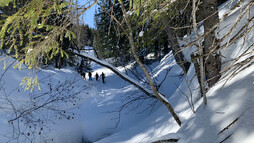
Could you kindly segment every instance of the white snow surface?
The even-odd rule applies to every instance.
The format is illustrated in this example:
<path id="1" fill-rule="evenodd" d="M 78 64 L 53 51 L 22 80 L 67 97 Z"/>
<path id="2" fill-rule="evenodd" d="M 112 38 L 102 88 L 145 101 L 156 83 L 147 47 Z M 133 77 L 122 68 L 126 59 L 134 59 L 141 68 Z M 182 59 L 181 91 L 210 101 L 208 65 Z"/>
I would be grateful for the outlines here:
<path id="1" fill-rule="evenodd" d="M 144 33 L 144 31 L 140 31 L 139 33 L 139 37 L 143 37 Z"/>
<path id="2" fill-rule="evenodd" d="M 145 97 L 140 91 L 117 76 L 112 71 L 92 62 L 93 76 L 93 80 L 96 72 L 100 75 L 103 71 L 106 76 L 106 84 L 101 83 L 101 79 L 98 81 L 89 81 L 81 77 L 73 68 L 55 69 L 51 67 L 37 71 L 28 70 L 24 65 L 20 71 L 13 68 L 15 60 L 11 58 L 1 57 L 0 67 L 1 71 L 0 90 L 0 143 L 8 142 L 13 143 L 17 142 L 28 143 L 32 141 L 38 143 L 82 143 L 82 141 L 89 141 L 99 143 L 147 143 L 159 140 L 175 138 L 173 139 L 179 139 L 178 143 L 215 143 L 220 142 L 229 136 L 229 138 L 222 143 L 252 143 L 254 140 L 254 83 L 254 64 L 242 71 L 232 79 L 225 83 L 226 79 L 223 75 L 220 81 L 208 91 L 207 95 L 208 99 L 208 104 L 204 105 L 199 93 L 199 87 L 193 65 L 189 69 L 187 78 L 181 78 L 177 77 L 181 72 L 180 67 L 176 65 L 171 52 L 158 62 L 152 64 L 153 79 L 160 83 L 166 75 L 166 79 L 159 90 L 172 105 L 182 122 L 182 127 L 178 126 L 167 109 L 159 102 L 152 108 L 148 108 L 155 101 L 151 99 L 137 101 L 130 105 L 125 107 L 120 113 L 116 112 L 120 107 L 136 97 Z M 230 61 L 238 56 L 254 42 L 253 30 L 248 34 L 244 46 L 243 39 L 240 39 L 225 50 L 221 51 L 225 57 L 223 60 L 222 68 L 229 64 L 225 61 Z M 37 111 L 29 111 L 28 116 L 37 121 L 40 119 L 39 124 L 35 125 L 31 122 L 27 122 L 24 116 L 23 120 L 13 121 L 14 127 L 20 127 L 15 129 L 8 121 L 16 117 L 15 111 L 19 114 L 19 109 L 27 109 L 34 106 L 37 107 L 52 98 L 61 97 L 67 98 L 66 102 L 61 101 L 57 101 L 42 108 Z M 33 92 L 25 91 L 20 85 L 22 78 L 28 75 L 37 74 L 41 85 L 41 91 L 35 88 Z M 233 25 L 225 27 L 234 21 L 239 13 L 236 11 L 220 25 L 221 36 Z M 189 102 L 191 93 L 196 113 L 192 112 Z M 13 136 L 17 137 L 12 131 L 24 133 L 13 140 Z M 58 111 L 65 112 L 66 118 L 60 116 Z M 238 120 L 221 133 L 220 132 L 238 118 Z M 118 67 L 117 69 L 124 74 L 124 67 Z M 135 78 L 132 74 L 127 73 L 133 81 Z M 186 54 L 194 49 L 185 49 Z M 4 62 L 5 59 L 7 65 L 4 70 Z M 52 89 L 59 86 L 58 91 Z M 243 19 L 239 25 L 244 24 Z M 250 15 L 253 15 L 253 7 Z M 224 8 L 219 12 L 225 12 Z M 38 98 L 35 103 L 34 97 Z M 37 132 L 41 131 L 40 136 Z M 167 76 L 167 70 L 170 70 Z M 240 30 L 236 27 L 236 31 Z M 87 54 L 91 56 L 91 52 Z"/>

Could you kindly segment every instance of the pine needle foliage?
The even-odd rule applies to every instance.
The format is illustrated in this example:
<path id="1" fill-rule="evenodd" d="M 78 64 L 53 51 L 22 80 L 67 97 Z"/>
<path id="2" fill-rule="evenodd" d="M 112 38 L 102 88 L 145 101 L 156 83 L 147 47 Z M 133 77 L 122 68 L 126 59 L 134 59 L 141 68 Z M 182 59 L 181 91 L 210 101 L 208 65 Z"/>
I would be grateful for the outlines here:
<path id="1" fill-rule="evenodd" d="M 0 2 L 0 6 L 7 6 L 11 3 L 14 3 L 15 5 L 15 0 L 1 0 Z"/>
<path id="2" fill-rule="evenodd" d="M 1 44 L 0 46 L 1 50 L 4 46 L 8 47 L 8 53 L 14 56 L 18 61 L 14 68 L 21 69 L 22 64 L 24 64 L 30 69 L 34 69 L 38 68 L 41 64 L 45 64 L 56 56 L 59 56 L 68 58 L 68 55 L 66 51 L 62 49 L 61 45 L 64 41 L 64 39 L 71 39 L 75 38 L 75 34 L 67 27 L 71 25 L 70 20 L 63 19 L 61 15 L 69 11 L 68 6 L 73 5 L 72 3 L 59 0 L 32 0 L 27 2 L 24 6 L 19 8 L 16 13 L 10 15 L 6 15 L 5 18 L 0 21 L 0 36 Z M 36 86 L 40 89 L 37 77 L 34 78 L 30 77 L 25 77 L 22 81 L 21 85 L 25 86 L 25 90 L 32 89 Z M 0 2 L 0 7 L 8 6 L 8 5 L 12 4 L 14 9 L 16 4 L 14 0 L 9 0 Z"/>
<path id="3" fill-rule="evenodd" d="M 191 19 L 191 1 L 189 0 L 179 0 L 175 1 L 169 0 L 133 0 L 130 5 L 130 7 L 129 11 L 131 11 L 131 15 L 130 16 L 132 20 L 139 19 L 138 24 L 140 25 L 144 25 L 148 23 L 152 25 L 156 28 L 158 29 L 159 26 L 162 31 L 165 27 L 165 24 L 162 24 L 162 20 L 167 19 L 167 25 L 169 25 L 176 30 L 174 31 L 177 32 L 181 31 L 182 33 L 184 30 L 186 35 L 186 29 L 190 29 L 191 22 L 190 17 Z M 182 34 L 178 33 L 177 33 L 179 37 L 183 36 Z"/>
<path id="4" fill-rule="evenodd" d="M 59 25 L 61 26 L 47 24 L 48 17 L 49 17 L 54 13 L 60 16 L 63 12 L 63 8 L 71 4 L 67 2 L 61 2 L 61 4 L 58 0 L 50 1 L 33 0 L 25 6 L 21 8 L 14 14 L 1 21 L 0 39 L 2 40 L 0 49 L 5 45 L 10 45 L 8 53 L 15 52 L 15 58 L 17 58 L 19 62 L 18 65 L 23 64 L 27 65 L 30 68 L 35 68 L 42 63 L 42 59 L 51 59 L 59 53 L 61 53 L 62 58 L 64 56 L 68 57 L 65 51 L 59 47 L 59 43 L 63 41 L 64 37 L 71 39 L 76 36 L 74 33 L 67 29 L 66 25 Z M 35 32 L 41 29 L 44 29 L 48 32 L 45 34 L 38 34 Z M 29 41 L 24 46 L 24 37 L 28 37 Z M 0 7 L 1 6 L 7 5 L 7 3 L 1 3 Z M 17 48 L 22 45 L 21 49 Z"/>

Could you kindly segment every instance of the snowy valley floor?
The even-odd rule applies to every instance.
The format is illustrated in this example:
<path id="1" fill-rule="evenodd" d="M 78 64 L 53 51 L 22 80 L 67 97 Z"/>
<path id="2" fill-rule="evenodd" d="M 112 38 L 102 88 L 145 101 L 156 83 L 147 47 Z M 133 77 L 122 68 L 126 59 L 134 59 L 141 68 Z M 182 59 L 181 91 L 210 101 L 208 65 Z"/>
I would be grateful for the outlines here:
<path id="1" fill-rule="evenodd" d="M 139 108 L 132 111 L 140 102 L 135 103 L 121 112 L 119 125 L 116 127 L 119 118 L 119 112 L 114 112 L 127 101 L 126 97 L 130 97 L 142 95 L 142 93 L 106 69 L 94 64 L 94 72 L 102 73 L 102 71 L 107 74 L 106 84 L 102 84 L 101 81 L 86 81 L 70 69 L 55 70 L 55 69 L 41 71 L 39 77 L 43 78 L 46 74 L 53 74 L 51 81 L 66 81 L 61 77 L 68 77 L 69 80 L 76 78 L 77 82 L 73 90 L 82 90 L 77 103 L 77 108 L 72 109 L 73 107 L 67 103 L 61 107 L 75 114 L 73 120 L 52 118 L 54 124 L 49 120 L 47 124 L 49 130 L 43 135 L 35 137 L 38 142 L 42 142 L 47 138 L 48 142 L 67 143 L 80 143 L 82 139 L 85 140 L 95 141 L 99 143 L 128 143 L 141 142 L 145 143 L 165 139 L 179 139 L 179 143 L 188 143 L 192 142 L 201 143 L 214 143 L 219 142 L 231 135 L 225 142 L 230 143 L 239 143 L 237 142 L 250 143 L 254 140 L 254 115 L 253 111 L 254 107 L 254 100 L 253 96 L 254 88 L 254 66 L 247 68 L 231 80 L 227 82 L 223 89 L 221 88 L 225 81 L 221 80 L 218 84 L 209 90 L 208 94 L 208 105 L 204 107 L 202 99 L 199 98 L 199 90 L 196 78 L 191 79 L 191 86 L 196 113 L 192 113 L 186 98 L 182 93 L 183 92 L 189 95 L 189 91 L 185 79 L 169 78 L 161 89 L 164 94 L 168 92 L 174 92 L 169 99 L 183 123 L 181 129 L 175 122 L 166 108 L 157 103 L 151 113 L 150 110 L 143 112 L 153 100 L 149 100 L 140 105 Z M 19 85 L 19 83 L 26 72 L 18 71 L 10 69 L 4 77 L 8 81 L 4 84 L 19 88 L 19 92 L 11 95 L 21 101 L 26 101 L 30 93 L 29 91 L 24 91 Z M 13 115 L 5 110 L 1 110 L 1 134 L 5 135 L 0 138 L 1 142 L 5 142 L 8 139 L 6 131 L 11 132 L 12 128 L 7 122 Z M 165 71 L 160 69 L 171 67 L 167 61 L 171 62 L 172 55 L 164 59 L 159 66 L 157 71 L 162 78 Z M 169 74 L 175 75 L 180 73 L 180 69 L 173 61 L 174 70 Z M 237 118 L 240 118 L 226 130 L 219 134 L 220 130 L 221 131 Z M 194 77 L 194 70 L 192 65 L 187 77 Z M 28 139 L 23 140 L 21 136 L 21 142 L 28 142 Z M 29 131 L 25 127 L 23 131 Z M 39 111 L 44 114 L 47 112 Z M 87 88 L 83 89 L 84 85 Z"/>

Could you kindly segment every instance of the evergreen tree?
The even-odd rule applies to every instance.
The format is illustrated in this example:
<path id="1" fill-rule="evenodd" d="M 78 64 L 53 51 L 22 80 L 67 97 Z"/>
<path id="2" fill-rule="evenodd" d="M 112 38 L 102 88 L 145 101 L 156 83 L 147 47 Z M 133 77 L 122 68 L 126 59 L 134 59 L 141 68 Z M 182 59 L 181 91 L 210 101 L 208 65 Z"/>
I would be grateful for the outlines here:
<path id="1" fill-rule="evenodd" d="M 139 31 L 143 30 L 145 34 L 141 39 L 145 45 L 140 47 L 145 49 L 145 51 L 151 52 L 147 49 L 151 49 L 154 51 L 158 51 L 158 41 L 155 39 L 163 39 L 163 41 L 159 46 L 163 47 L 168 52 L 168 47 L 164 45 L 169 44 L 172 51 L 178 64 L 182 67 L 183 71 L 187 71 L 189 67 L 190 63 L 186 61 L 182 53 L 177 39 L 187 34 L 190 30 L 190 28 L 186 28 L 186 26 L 189 26 L 190 13 L 191 9 L 190 5 L 188 1 L 182 0 L 172 2 L 168 2 L 163 0 L 156 0 L 152 1 L 152 0 L 145 1 L 133 0 L 131 6 L 132 10 L 134 14 L 131 15 L 130 23 L 137 23 L 132 31 Z M 137 45 L 141 45 L 140 41 L 136 41 Z M 165 40 L 167 37 L 168 41 Z M 175 29 L 172 28 L 175 27 Z M 135 38 L 135 33 L 134 36 Z"/>
<path id="2" fill-rule="evenodd" d="M 72 65 L 74 60 L 74 56 L 72 56 L 70 51 L 72 51 L 74 47 L 71 41 L 71 37 L 74 35 L 69 30 L 72 25 L 70 24 L 66 27 L 64 27 L 63 23 L 70 23 L 68 8 L 68 3 L 62 0 L 54 1 L 55 2 L 47 1 L 43 1 L 36 0 L 32 1 L 26 0 L 18 0 L 14 1 L 11 1 L 0 6 L 2 12 L 1 17 L 4 23 L 1 27 L 1 45 L 2 48 L 8 49 L 8 53 L 15 56 L 21 63 L 19 64 L 24 63 L 31 67 L 35 66 L 39 66 L 43 64 L 54 64 L 57 69 L 68 63 Z M 53 41 L 48 40 L 50 34 Z M 32 23 L 32 25 L 27 25 L 28 21 Z M 54 30 L 57 33 L 53 33 Z M 60 34 L 61 31 L 65 31 Z M 64 54 L 67 56 L 64 58 Z M 34 11 L 35 9 L 36 13 Z"/>
<path id="3" fill-rule="evenodd" d="M 82 49 L 83 48 L 86 46 L 90 46 L 90 48 L 93 44 L 93 35 L 92 30 L 94 29 L 90 28 L 87 24 L 82 24 L 76 25 L 77 24 L 73 25 L 72 29 L 76 35 L 79 35 L 80 37 L 79 41 L 81 45 L 81 47 L 78 47 Z M 79 39 L 75 39 L 74 41 L 76 44 L 77 45 L 78 45 L 78 41 L 77 40 Z"/>
<path id="4" fill-rule="evenodd" d="M 108 1 L 100 0 L 99 3 L 102 7 L 97 9 L 99 10 L 95 13 L 96 30 L 96 34 L 94 38 L 94 47 L 98 53 L 98 55 L 102 58 L 111 58 L 115 59 L 117 64 L 128 61 L 130 59 L 129 48 L 129 44 L 127 39 L 125 35 L 122 34 L 122 30 L 116 22 L 112 18 L 110 15 L 114 16 L 118 21 L 122 21 L 123 15 L 121 11 L 120 5 L 118 1 L 117 0 L 115 4 L 110 0 Z M 128 7 L 128 5 L 129 1 L 125 0 L 125 6 Z M 117 62 L 118 60 L 120 62 L 118 63 Z"/>

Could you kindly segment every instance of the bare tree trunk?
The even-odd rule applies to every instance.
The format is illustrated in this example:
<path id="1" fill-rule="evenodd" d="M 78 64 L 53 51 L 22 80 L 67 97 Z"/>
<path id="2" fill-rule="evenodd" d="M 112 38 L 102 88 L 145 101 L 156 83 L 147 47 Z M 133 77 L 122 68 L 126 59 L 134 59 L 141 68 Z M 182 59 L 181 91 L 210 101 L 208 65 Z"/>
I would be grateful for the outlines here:
<path id="1" fill-rule="evenodd" d="M 135 48 L 135 45 L 133 39 L 133 34 L 132 32 L 130 23 L 128 21 L 128 16 L 124 7 L 123 3 L 120 2 L 122 10 L 124 16 L 123 17 L 127 26 L 127 30 L 126 31 L 122 24 L 122 23 L 119 22 L 114 16 L 109 13 L 108 13 L 119 25 L 123 31 L 127 34 L 131 48 L 131 50 L 136 61 L 139 65 L 145 74 L 153 93 L 158 100 L 165 105 L 170 112 L 173 117 L 179 126 L 181 126 L 181 122 L 177 114 L 175 113 L 173 108 L 166 98 L 157 91 L 154 85 L 150 75 L 144 65 L 140 60 Z M 119 73 L 116 73 L 121 75 L 121 77 L 126 78 Z M 143 90 L 141 91 L 147 91 L 144 89 L 140 88 L 138 88 Z M 132 83 L 136 83 L 132 81 L 131 81 Z M 98 3 L 97 4 L 100 6 Z M 101 7 L 103 8 L 102 5 Z M 127 80 L 129 81 L 131 80 Z M 130 32 L 127 32 L 128 31 Z M 113 69 L 114 71 L 114 68 Z"/>
<path id="2" fill-rule="evenodd" d="M 56 68 L 60 69 L 63 64 L 62 63 L 62 58 L 60 54 L 59 55 L 55 57 L 55 68 Z"/>
<path id="3" fill-rule="evenodd" d="M 168 109 L 172 115 L 174 119 L 175 119 L 179 126 L 181 126 L 181 122 L 179 118 L 176 113 L 175 113 L 173 108 L 170 103 L 163 98 L 162 99 L 162 95 L 159 95 L 159 94 L 154 86 L 152 79 L 150 75 L 144 65 L 139 59 L 139 57 L 135 49 L 135 46 L 133 40 L 133 36 L 132 32 L 129 32 L 129 36 L 128 36 L 131 48 L 131 50 L 133 54 L 135 59 L 145 74 L 151 88 L 157 99 L 165 105 Z"/>
<path id="4" fill-rule="evenodd" d="M 177 36 L 174 32 L 173 29 L 172 30 L 168 24 L 168 23 L 167 19 L 164 19 L 163 21 L 165 25 L 166 25 L 165 30 L 168 36 L 168 41 L 172 51 L 174 55 L 174 57 L 178 65 L 182 68 L 185 73 L 188 71 L 190 64 L 189 62 L 184 59 L 184 56 L 178 43 Z"/>
<path id="5" fill-rule="evenodd" d="M 178 116 L 175 112 L 173 108 L 166 98 L 159 93 L 158 92 L 155 87 L 151 77 L 149 73 L 144 65 L 140 60 L 135 48 L 135 45 L 133 39 L 133 34 L 131 30 L 131 26 L 127 19 L 128 16 L 127 15 L 123 5 L 122 4 L 122 9 L 124 16 L 125 21 L 128 28 L 128 37 L 131 49 L 131 50 L 136 61 L 138 63 L 145 75 L 154 94 L 157 99 L 166 106 L 179 126 L 181 126 L 181 122 Z M 184 67 L 184 71 L 186 71 L 185 69 Z"/>
<path id="6" fill-rule="evenodd" d="M 202 39 L 198 40 L 199 53 L 199 57 L 200 67 L 196 67 L 195 65 L 195 69 L 201 71 L 199 72 L 200 77 L 199 81 L 200 83 L 200 87 L 201 95 L 203 98 L 204 103 L 206 106 L 207 102 L 207 101 L 205 89 L 205 83 L 204 79 L 205 75 L 204 56 L 203 57 L 204 53 L 204 50 L 202 46 L 201 40 Z M 196 17 L 196 12 L 198 8 L 199 2 L 200 2 L 199 0 L 196 6 L 196 0 L 193 0 L 192 5 L 192 9 L 193 25 L 193 29 L 197 38 L 199 37 L 197 26 Z M 197 73 L 198 79 L 199 77 Z"/>
<path id="7" fill-rule="evenodd" d="M 76 32 L 77 30 L 77 45 L 79 49 L 80 49 L 84 48 L 82 47 L 81 38 L 81 28 L 80 21 L 78 20 L 80 20 L 78 16 L 76 23 L 77 21 L 77 27 Z M 78 4 L 78 0 L 76 2 L 76 7 Z M 77 16 L 79 12 L 78 13 L 78 9 L 76 10 L 77 12 Z"/>
<path id="8" fill-rule="evenodd" d="M 219 46 L 217 48 L 216 46 L 218 42 L 218 41 L 215 35 L 215 31 L 213 30 L 205 36 L 204 41 L 204 52 L 205 58 L 204 56 L 205 69 L 205 73 L 206 77 L 209 87 L 213 86 L 220 78 L 221 63 L 220 58 L 218 53 L 216 53 Z M 204 18 L 206 18 L 206 20 L 204 22 L 204 31 L 205 33 L 211 29 L 215 24 L 219 22 L 219 18 L 217 10 L 217 0 L 203 0 L 203 6 Z M 213 50 L 215 52 L 210 52 Z"/>

